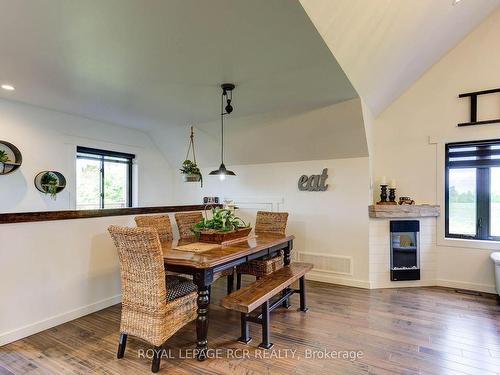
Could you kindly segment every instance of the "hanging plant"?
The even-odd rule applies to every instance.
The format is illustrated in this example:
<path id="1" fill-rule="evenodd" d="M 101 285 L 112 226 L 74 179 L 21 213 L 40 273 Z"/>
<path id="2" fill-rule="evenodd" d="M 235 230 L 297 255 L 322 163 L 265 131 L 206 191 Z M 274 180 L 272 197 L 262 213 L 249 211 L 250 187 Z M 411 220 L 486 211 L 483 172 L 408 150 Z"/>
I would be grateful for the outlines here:
<path id="1" fill-rule="evenodd" d="M 58 177 L 54 174 L 50 172 L 46 172 L 41 178 L 41 185 L 45 193 L 45 194 L 49 194 L 52 199 L 56 200 L 59 187 L 59 181 Z"/>
<path id="2" fill-rule="evenodd" d="M 191 131 L 189 143 L 185 161 L 183 163 L 180 169 L 182 175 L 185 182 L 200 182 L 201 188 L 203 185 L 203 180 L 201 171 L 197 165 L 195 153 L 194 138 L 194 134 L 193 127 L 191 127 Z M 192 149 L 193 160 L 190 159 L 189 156 Z"/>

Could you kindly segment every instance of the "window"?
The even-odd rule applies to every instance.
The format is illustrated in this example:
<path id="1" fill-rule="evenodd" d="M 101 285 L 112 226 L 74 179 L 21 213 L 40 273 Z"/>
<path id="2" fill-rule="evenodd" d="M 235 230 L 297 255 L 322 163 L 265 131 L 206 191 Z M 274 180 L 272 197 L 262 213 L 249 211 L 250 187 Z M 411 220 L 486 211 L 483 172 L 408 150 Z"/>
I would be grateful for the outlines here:
<path id="1" fill-rule="evenodd" d="M 445 223 L 446 237 L 471 239 L 500 241 L 500 140 L 463 143 L 451 143 L 446 145 L 446 173 L 445 196 L 446 200 L 445 215 Z"/>
<path id="2" fill-rule="evenodd" d="M 76 193 L 76 208 L 80 210 L 90 209 L 115 208 L 132 207 L 132 166 L 135 155 L 117 152 L 94 149 L 79 146 L 77 149 L 77 167 L 76 178 L 77 182 Z"/>

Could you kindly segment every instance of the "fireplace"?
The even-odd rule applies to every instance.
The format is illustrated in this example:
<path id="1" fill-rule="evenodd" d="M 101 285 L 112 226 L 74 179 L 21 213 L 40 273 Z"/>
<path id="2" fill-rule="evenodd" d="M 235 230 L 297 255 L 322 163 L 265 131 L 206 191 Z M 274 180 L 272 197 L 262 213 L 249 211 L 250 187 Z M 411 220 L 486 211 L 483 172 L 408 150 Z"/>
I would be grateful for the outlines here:
<path id="1" fill-rule="evenodd" d="M 390 221 L 390 242 L 391 260 L 390 269 L 392 281 L 415 280 L 420 280 L 420 269 L 419 238 L 420 226 L 418 220 L 402 220 L 398 221 Z"/>

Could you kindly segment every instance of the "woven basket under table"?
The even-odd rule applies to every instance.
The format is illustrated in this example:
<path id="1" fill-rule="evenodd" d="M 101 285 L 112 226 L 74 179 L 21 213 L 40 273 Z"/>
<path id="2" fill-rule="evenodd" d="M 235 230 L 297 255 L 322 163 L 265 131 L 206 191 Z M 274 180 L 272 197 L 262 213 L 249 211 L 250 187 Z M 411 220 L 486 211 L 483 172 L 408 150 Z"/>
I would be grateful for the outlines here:
<path id="1" fill-rule="evenodd" d="M 284 267 L 284 262 L 281 250 L 276 256 L 270 257 L 253 260 L 237 266 L 237 273 L 243 274 L 252 275 L 259 278 L 274 272 Z"/>

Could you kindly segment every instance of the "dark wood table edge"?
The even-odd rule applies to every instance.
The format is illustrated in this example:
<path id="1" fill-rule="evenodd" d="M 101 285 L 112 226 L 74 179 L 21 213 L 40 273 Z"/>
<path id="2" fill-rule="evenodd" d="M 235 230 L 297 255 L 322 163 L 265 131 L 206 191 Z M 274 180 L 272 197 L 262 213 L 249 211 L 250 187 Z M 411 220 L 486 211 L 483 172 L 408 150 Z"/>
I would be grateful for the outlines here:
<path id="1" fill-rule="evenodd" d="M 201 211 L 208 207 L 221 207 L 221 205 L 177 205 L 173 206 L 138 207 L 130 208 L 108 209 L 86 210 L 73 210 L 51 211 L 28 212 L 10 213 L 4 213 L 0 214 L 0 224 L 52 221 L 81 219 L 105 217 L 133 215 L 144 214 L 153 214 L 170 213 L 190 211 Z"/>

